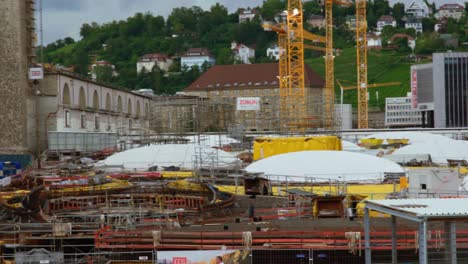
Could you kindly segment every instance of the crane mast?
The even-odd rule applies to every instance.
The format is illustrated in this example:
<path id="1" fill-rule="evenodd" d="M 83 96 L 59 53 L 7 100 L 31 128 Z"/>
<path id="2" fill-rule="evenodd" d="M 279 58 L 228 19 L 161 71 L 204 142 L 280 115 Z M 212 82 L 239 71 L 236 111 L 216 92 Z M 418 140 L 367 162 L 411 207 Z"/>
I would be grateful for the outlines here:
<path id="1" fill-rule="evenodd" d="M 307 116 L 305 87 L 304 72 L 304 48 L 303 23 L 302 0 L 288 0 L 287 19 L 288 58 L 289 76 L 289 89 L 288 93 L 289 101 L 287 106 L 289 119 L 289 127 L 294 128 L 299 127 L 303 121 Z"/>
<path id="2" fill-rule="evenodd" d="M 366 0 L 356 0 L 356 38 L 357 60 L 357 79 L 358 101 L 358 129 L 364 129 L 368 128 L 368 91 L 367 68 L 367 37 L 366 35 L 367 31 L 366 8 Z"/>
<path id="3" fill-rule="evenodd" d="M 334 89 L 335 85 L 334 76 L 334 65 L 333 42 L 333 0 L 325 0 L 325 21 L 326 19 L 325 27 L 326 31 L 325 52 L 325 88 L 324 92 L 325 106 L 324 113 L 325 111 L 325 127 L 329 128 L 333 127 L 334 113 L 334 108 L 335 94 Z"/>

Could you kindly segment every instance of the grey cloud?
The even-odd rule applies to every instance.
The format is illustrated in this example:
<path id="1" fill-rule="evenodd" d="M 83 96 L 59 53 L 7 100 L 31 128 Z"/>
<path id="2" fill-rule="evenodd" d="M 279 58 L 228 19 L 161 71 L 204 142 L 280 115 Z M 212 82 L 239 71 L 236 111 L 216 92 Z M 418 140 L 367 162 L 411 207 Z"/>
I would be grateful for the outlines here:
<path id="1" fill-rule="evenodd" d="M 65 11 L 72 10 L 80 10 L 82 5 L 81 1 L 71 0 L 41 0 L 43 5 L 43 9 L 46 10 L 67 10 Z"/>

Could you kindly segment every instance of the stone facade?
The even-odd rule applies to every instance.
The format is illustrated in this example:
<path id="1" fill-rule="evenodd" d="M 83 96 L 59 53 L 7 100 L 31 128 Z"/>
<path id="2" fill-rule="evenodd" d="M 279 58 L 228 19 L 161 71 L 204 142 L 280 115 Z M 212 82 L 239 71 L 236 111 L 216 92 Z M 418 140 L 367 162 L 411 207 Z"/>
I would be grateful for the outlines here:
<path id="1" fill-rule="evenodd" d="M 83 78 L 74 75 L 70 73 L 47 70 L 44 79 L 41 92 L 42 96 L 38 97 L 39 123 L 44 125 L 39 127 L 41 143 L 47 141 L 47 132 L 100 133 L 98 132 L 113 133 L 117 133 L 118 135 L 141 134 L 149 131 L 149 109 L 151 101 L 150 97 L 119 89 Z M 45 150 L 45 144 L 40 147 Z"/>
<path id="2" fill-rule="evenodd" d="M 28 79 L 28 71 L 33 59 L 33 28 L 34 30 L 33 9 L 34 1 L 28 0 L 0 0 L 0 77 L 0 89 L 1 93 L 0 100 L 0 122 L 3 126 L 0 138 L 0 153 L 6 154 L 13 153 L 30 153 L 33 151 L 34 127 L 34 110 L 35 106 L 32 98 L 33 86 Z"/>

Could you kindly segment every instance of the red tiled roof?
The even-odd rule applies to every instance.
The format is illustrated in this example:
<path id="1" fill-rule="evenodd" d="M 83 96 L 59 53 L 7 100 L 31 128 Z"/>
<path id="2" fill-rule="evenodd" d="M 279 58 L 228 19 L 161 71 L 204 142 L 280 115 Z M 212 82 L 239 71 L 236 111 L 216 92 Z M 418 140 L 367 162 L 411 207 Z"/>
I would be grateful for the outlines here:
<path id="1" fill-rule="evenodd" d="M 99 65 L 111 65 L 113 64 L 107 61 L 101 60 L 103 61 L 96 61 L 96 63 L 94 64 Z"/>
<path id="2" fill-rule="evenodd" d="M 397 33 L 399 34 L 395 34 L 391 37 L 390 41 L 393 42 L 395 39 L 400 38 L 407 38 L 409 42 L 409 40 L 413 40 L 415 39 L 411 36 L 406 34 Z"/>
<path id="3" fill-rule="evenodd" d="M 152 54 L 146 54 L 139 58 L 139 61 L 151 60 L 160 61 L 165 61 L 169 59 L 170 59 L 168 55 L 159 53 L 154 53 Z"/>
<path id="4" fill-rule="evenodd" d="M 207 70 L 204 74 L 187 87 L 184 91 L 211 90 L 222 89 L 257 88 L 268 88 L 279 87 L 279 82 L 277 77 L 279 74 L 279 68 L 278 63 L 266 63 L 262 64 L 248 64 L 226 65 L 216 65 Z M 323 88 L 325 83 L 323 78 L 321 77 L 306 65 L 305 68 L 305 86 L 315 88 Z"/>
<path id="5" fill-rule="evenodd" d="M 244 46 L 251 49 L 255 49 L 256 47 L 256 45 L 249 45 L 241 44 L 237 44 L 236 47 L 232 48 L 233 51 L 237 51 Z"/>
<path id="6" fill-rule="evenodd" d="M 439 10 L 458 10 L 463 11 L 464 9 L 464 7 L 458 4 L 445 4 L 441 6 L 440 6 Z"/>
<path id="7" fill-rule="evenodd" d="M 212 56 L 211 52 L 208 49 L 204 48 L 189 48 L 186 53 L 183 54 L 182 57 L 186 57 L 203 56 Z"/>
<path id="8" fill-rule="evenodd" d="M 383 15 L 377 20 L 380 21 L 390 21 L 388 22 L 392 21 L 396 21 L 394 17 L 389 15 Z"/>

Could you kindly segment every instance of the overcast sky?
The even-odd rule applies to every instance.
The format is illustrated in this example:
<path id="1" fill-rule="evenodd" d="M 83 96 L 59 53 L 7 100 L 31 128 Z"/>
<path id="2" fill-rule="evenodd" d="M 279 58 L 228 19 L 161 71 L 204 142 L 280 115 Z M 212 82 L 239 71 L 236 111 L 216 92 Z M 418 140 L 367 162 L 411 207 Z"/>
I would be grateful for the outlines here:
<path id="1" fill-rule="evenodd" d="M 196 5 L 206 9 L 218 2 L 229 8 L 229 12 L 234 12 L 240 7 L 253 7 L 261 4 L 264 0 L 36 0 L 43 1 L 43 16 L 44 38 L 45 44 L 49 43 L 61 38 L 70 37 L 75 39 L 79 39 L 79 31 L 82 24 L 93 22 L 103 23 L 115 20 L 121 20 L 133 15 L 138 12 L 150 12 L 156 15 L 162 15 L 166 17 L 170 13 L 173 8 L 182 6 L 189 7 Z M 454 2 L 463 3 L 463 0 L 435 0 L 438 5 L 448 2 Z M 390 0 L 391 4 L 398 1 L 407 2 L 411 0 Z"/>

